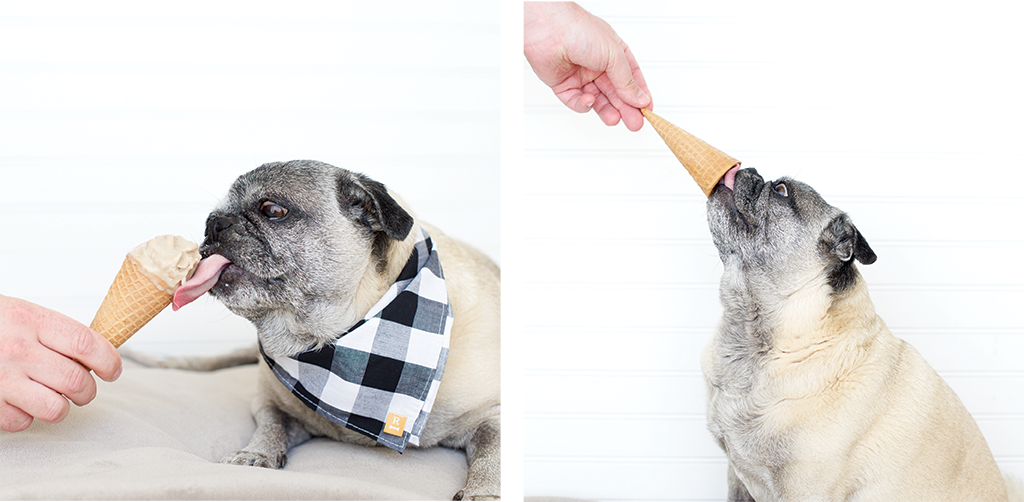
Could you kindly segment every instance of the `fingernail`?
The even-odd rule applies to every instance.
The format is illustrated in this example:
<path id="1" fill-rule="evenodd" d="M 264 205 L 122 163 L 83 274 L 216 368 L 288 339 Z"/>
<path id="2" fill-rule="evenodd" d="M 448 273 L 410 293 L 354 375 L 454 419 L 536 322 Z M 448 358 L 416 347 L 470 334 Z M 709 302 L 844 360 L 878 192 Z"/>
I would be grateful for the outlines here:
<path id="1" fill-rule="evenodd" d="M 111 380 L 111 382 L 118 380 L 121 375 L 123 371 L 123 366 L 120 366 L 117 371 L 114 375 Z"/>
<path id="2" fill-rule="evenodd" d="M 637 101 L 642 105 L 644 105 L 648 100 L 649 99 L 645 92 L 641 89 L 638 89 L 637 96 Z"/>

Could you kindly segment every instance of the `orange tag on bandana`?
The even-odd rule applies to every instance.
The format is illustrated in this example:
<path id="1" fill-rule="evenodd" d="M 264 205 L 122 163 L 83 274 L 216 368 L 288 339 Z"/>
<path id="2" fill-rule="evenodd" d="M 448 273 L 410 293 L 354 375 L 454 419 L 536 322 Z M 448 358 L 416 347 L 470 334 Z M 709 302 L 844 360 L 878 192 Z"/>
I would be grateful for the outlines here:
<path id="1" fill-rule="evenodd" d="M 406 417 L 393 413 L 389 413 L 386 420 L 384 428 L 382 432 L 391 435 L 401 437 L 403 434 L 406 421 Z"/>

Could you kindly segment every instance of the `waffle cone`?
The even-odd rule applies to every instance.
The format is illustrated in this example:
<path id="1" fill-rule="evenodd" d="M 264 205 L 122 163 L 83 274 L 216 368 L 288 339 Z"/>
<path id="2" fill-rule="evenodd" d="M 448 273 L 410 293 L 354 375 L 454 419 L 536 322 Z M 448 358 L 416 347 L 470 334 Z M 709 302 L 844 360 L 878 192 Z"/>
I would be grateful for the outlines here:
<path id="1" fill-rule="evenodd" d="M 169 305 L 172 299 L 173 289 L 167 286 L 158 278 L 146 274 L 139 263 L 130 256 L 126 256 L 121 268 L 96 314 L 90 326 L 110 341 L 115 347 L 119 347 L 161 311 Z"/>
<path id="2" fill-rule="evenodd" d="M 703 192 L 708 196 L 726 172 L 740 162 L 646 109 L 640 110 L 694 179 Z"/>

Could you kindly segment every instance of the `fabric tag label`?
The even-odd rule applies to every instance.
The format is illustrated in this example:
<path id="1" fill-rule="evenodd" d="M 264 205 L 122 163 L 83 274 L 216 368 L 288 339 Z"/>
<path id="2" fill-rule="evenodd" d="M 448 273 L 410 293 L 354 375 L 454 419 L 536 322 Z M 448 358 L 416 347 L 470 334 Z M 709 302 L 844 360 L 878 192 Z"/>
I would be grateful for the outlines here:
<path id="1" fill-rule="evenodd" d="M 406 421 L 406 417 L 393 413 L 389 413 L 387 417 L 383 433 L 401 437 L 403 434 Z"/>

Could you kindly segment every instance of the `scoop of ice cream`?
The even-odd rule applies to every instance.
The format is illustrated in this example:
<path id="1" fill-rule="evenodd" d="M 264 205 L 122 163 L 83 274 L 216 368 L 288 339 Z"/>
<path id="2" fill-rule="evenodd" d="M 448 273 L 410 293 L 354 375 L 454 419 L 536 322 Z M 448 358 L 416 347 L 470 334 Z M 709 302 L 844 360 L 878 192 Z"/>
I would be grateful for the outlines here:
<path id="1" fill-rule="evenodd" d="M 166 293 L 172 294 L 176 288 L 192 276 L 201 258 L 198 249 L 198 245 L 180 236 L 164 235 L 152 239 L 138 246 L 128 253 L 129 257 L 135 260 L 147 274 L 160 280 L 171 290 Z"/>

